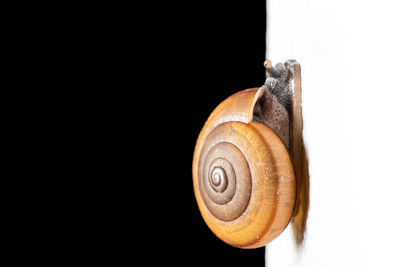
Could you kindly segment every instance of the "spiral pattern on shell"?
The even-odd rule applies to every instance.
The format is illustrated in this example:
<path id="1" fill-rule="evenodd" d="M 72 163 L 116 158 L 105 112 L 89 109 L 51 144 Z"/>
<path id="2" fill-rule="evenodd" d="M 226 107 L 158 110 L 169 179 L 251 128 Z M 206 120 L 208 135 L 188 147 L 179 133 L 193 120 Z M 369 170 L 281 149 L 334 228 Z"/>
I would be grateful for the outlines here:
<path id="1" fill-rule="evenodd" d="M 293 167 L 287 149 L 277 134 L 264 124 L 251 120 L 255 104 L 263 92 L 263 88 L 255 88 L 242 91 L 230 97 L 220 104 L 210 116 L 199 135 L 194 154 L 193 163 L 193 182 L 196 199 L 203 218 L 211 230 L 221 239 L 232 246 L 243 248 L 254 248 L 262 246 L 279 235 L 289 222 L 293 210 L 295 191 L 295 179 Z"/>
<path id="2" fill-rule="evenodd" d="M 230 221 L 236 219 L 244 212 L 248 205 L 251 193 L 251 175 L 248 163 L 245 157 L 240 149 L 232 143 L 224 142 L 215 143 L 211 142 L 213 146 L 207 146 L 203 149 L 205 156 L 201 162 L 199 169 L 199 176 L 200 190 L 205 203 L 212 214 L 219 219 L 225 221 Z M 209 136 L 218 140 L 218 130 Z"/>

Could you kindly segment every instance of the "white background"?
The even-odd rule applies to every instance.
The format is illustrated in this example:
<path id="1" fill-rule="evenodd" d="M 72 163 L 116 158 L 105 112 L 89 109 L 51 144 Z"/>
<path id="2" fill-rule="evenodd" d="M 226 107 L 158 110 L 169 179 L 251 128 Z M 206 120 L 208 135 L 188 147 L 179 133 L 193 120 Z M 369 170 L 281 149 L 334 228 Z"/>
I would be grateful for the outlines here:
<path id="1" fill-rule="evenodd" d="M 268 267 L 301 266 L 307 267 L 348 266 L 400 266 L 400 101 L 400 8 L 399 1 L 305 0 L 268 0 L 267 56 L 274 64 L 289 59 L 297 59 L 302 67 L 304 134 L 310 165 L 310 206 L 305 241 L 301 247 L 296 246 L 290 226 L 275 240 L 266 246 L 266 263 Z"/>

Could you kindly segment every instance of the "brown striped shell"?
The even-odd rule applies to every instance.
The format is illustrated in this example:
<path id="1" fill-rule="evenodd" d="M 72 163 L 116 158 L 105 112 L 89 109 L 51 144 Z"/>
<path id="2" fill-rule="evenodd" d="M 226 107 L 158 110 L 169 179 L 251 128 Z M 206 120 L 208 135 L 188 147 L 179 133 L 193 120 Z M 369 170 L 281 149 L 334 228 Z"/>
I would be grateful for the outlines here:
<path id="1" fill-rule="evenodd" d="M 274 239 L 285 229 L 289 222 L 293 211 L 296 189 L 294 169 L 286 146 L 279 136 L 270 128 L 261 122 L 255 120 L 256 105 L 262 97 L 266 95 L 265 87 L 244 90 L 233 95 L 221 103 L 212 113 L 200 133 L 196 144 L 193 161 L 193 182 L 196 199 L 201 213 L 208 226 L 220 239 L 233 246 L 243 248 L 254 248 L 262 246 Z"/>

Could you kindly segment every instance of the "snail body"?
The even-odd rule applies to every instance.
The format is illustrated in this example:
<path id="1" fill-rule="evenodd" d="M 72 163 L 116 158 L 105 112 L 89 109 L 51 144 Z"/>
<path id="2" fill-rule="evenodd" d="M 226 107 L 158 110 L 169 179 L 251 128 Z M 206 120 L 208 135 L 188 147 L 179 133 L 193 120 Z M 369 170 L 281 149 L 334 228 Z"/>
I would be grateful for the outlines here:
<path id="1" fill-rule="evenodd" d="M 293 145 L 293 116 L 293 93 L 288 86 L 288 76 L 291 72 L 289 68 L 297 65 L 289 63 L 285 65 L 281 64 L 273 68 L 269 65 L 267 69 L 268 77 L 265 86 L 241 91 L 227 98 L 212 112 L 199 135 L 194 152 L 193 163 L 193 181 L 195 196 L 201 213 L 206 223 L 215 235 L 230 245 L 241 248 L 254 248 L 261 247 L 275 238 L 286 228 L 292 216 L 296 195 L 296 178 L 291 156 Z"/>

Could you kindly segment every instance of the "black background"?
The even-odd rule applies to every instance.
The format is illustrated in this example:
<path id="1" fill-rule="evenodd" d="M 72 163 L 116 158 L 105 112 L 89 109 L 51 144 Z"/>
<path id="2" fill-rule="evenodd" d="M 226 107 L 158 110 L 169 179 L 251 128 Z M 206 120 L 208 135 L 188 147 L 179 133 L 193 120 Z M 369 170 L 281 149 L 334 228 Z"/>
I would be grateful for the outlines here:
<path id="1" fill-rule="evenodd" d="M 261 86 L 265 80 L 265 71 L 263 64 L 265 58 L 266 18 L 266 10 L 265 1 L 242 1 L 238 3 L 231 1 L 200 1 L 195 4 L 189 1 L 186 5 L 180 6 L 177 12 L 168 17 L 166 24 L 155 28 L 158 41 L 159 57 L 155 63 L 156 74 L 161 83 L 151 85 L 154 90 L 151 121 L 158 140 L 149 158 L 153 159 L 159 165 L 150 167 L 156 175 L 152 177 L 144 177 L 157 186 L 157 212 L 151 215 L 158 231 L 154 236 L 157 253 L 154 257 L 159 257 L 164 264 L 173 264 L 180 263 L 187 267 L 197 262 L 201 266 L 264 266 L 265 248 L 246 250 L 231 247 L 218 239 L 208 228 L 202 219 L 194 197 L 192 182 L 192 160 L 196 139 L 208 116 L 219 103 L 235 92 L 249 88 Z"/>
<path id="2" fill-rule="evenodd" d="M 87 236 L 101 249 L 92 256 L 99 260 L 109 259 L 114 264 L 121 261 L 136 266 L 231 266 L 264 266 L 265 248 L 248 250 L 231 247 L 220 240 L 210 231 L 201 216 L 194 195 L 192 181 L 192 159 L 197 137 L 209 115 L 218 104 L 235 92 L 264 84 L 265 74 L 263 63 L 265 59 L 266 13 L 265 1 L 221 1 L 196 1 L 151 3 L 147 13 L 140 8 L 119 7 L 113 17 L 107 17 L 104 27 L 97 27 L 103 40 L 107 40 L 95 57 L 100 61 L 107 57 L 107 70 L 97 75 L 95 80 L 100 87 L 107 87 L 105 91 L 98 90 L 94 95 L 104 94 L 100 100 L 90 99 L 91 103 L 97 103 L 98 108 L 93 110 L 101 126 L 102 139 L 96 142 L 94 153 L 103 157 L 94 168 L 102 179 L 94 179 L 93 186 L 101 184 L 99 189 L 90 188 L 99 196 L 92 200 L 99 209 L 95 213 L 101 214 L 92 225 L 86 226 L 94 235 Z"/>
<path id="3" fill-rule="evenodd" d="M 47 105 L 33 104 L 43 109 L 44 116 L 36 116 L 29 110 L 25 113 L 36 120 L 42 117 L 49 130 L 43 131 L 40 124 L 39 139 L 49 144 L 48 161 L 39 160 L 52 171 L 48 190 L 52 196 L 43 198 L 43 202 L 52 207 L 42 212 L 50 218 L 42 222 L 41 214 L 36 226 L 34 218 L 23 219 L 23 228 L 30 224 L 36 236 L 28 246 L 30 250 L 39 248 L 40 253 L 31 253 L 37 257 L 58 262 L 89 263 L 97 262 L 112 266 L 191 266 L 197 264 L 201 266 L 264 266 L 264 248 L 249 250 L 234 248 L 220 241 L 208 228 L 202 219 L 195 200 L 192 183 L 192 157 L 197 137 L 210 113 L 223 100 L 238 91 L 263 85 L 265 78 L 264 62 L 265 56 L 266 9 L 264 0 L 250 1 L 206 0 L 175 2 L 148 2 L 146 7 L 139 6 L 139 0 L 133 6 L 105 3 L 61 7 L 42 19 L 46 28 L 34 25 L 32 40 L 22 42 L 32 50 L 38 59 L 31 62 L 46 65 L 46 72 L 35 66 L 31 71 L 40 71 L 38 87 L 45 83 L 51 90 L 40 95 L 41 90 L 31 90 Z M 35 140 L 39 150 L 43 153 L 42 142 Z M 37 245 L 45 240 L 46 250 Z M 49 234 L 48 240 L 42 236 L 43 231 Z M 19 256 L 31 260 L 22 251 Z M 41 58 L 42 53 L 47 55 L 47 61 Z M 30 129 L 25 132 L 31 134 L 34 130 Z M 39 207 L 33 205 L 35 213 Z M 28 21 L 23 27 L 31 26 Z"/>

